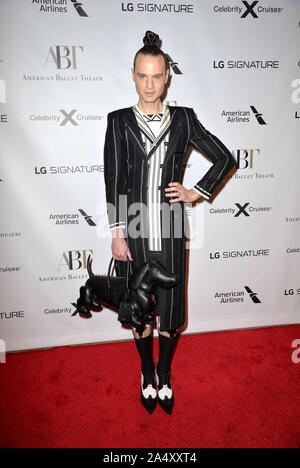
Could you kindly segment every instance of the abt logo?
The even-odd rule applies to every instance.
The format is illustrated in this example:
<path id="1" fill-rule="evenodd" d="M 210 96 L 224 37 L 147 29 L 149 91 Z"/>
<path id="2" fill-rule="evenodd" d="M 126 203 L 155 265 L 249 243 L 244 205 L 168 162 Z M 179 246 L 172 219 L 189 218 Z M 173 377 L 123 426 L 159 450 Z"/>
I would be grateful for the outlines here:
<path id="1" fill-rule="evenodd" d="M 86 269 L 87 267 L 87 258 L 89 254 L 93 254 L 93 250 L 74 250 L 72 251 L 68 251 L 64 252 L 61 258 L 59 265 L 59 269 L 64 268 L 64 270 L 67 266 L 67 269 L 72 270 Z"/>
<path id="2" fill-rule="evenodd" d="M 77 69 L 77 65 L 78 51 L 82 51 L 80 52 L 83 53 L 83 46 L 75 46 L 59 45 L 51 46 L 47 55 L 45 63 L 44 68 L 47 68 L 49 63 L 50 64 L 54 63 L 55 67 L 60 70 L 63 69 L 67 69 L 71 68 L 73 69 Z"/>
<path id="3" fill-rule="evenodd" d="M 252 169 L 254 165 L 254 158 L 258 155 L 260 154 L 260 149 L 237 149 L 234 155 L 239 169 Z"/>
<path id="4" fill-rule="evenodd" d="M 291 356 L 291 359 L 294 364 L 299 364 L 300 362 L 300 339 L 294 339 L 291 345 L 292 348 L 297 348 L 293 352 Z"/>

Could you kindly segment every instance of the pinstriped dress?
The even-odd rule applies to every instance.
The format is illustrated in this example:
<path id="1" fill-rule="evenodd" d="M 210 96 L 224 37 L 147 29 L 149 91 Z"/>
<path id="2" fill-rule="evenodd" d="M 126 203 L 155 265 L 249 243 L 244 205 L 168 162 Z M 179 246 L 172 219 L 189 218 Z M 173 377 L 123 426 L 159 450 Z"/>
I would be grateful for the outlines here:
<path id="1" fill-rule="evenodd" d="M 156 114 L 144 114 L 136 104 L 133 108 L 141 133 L 142 139 L 147 155 L 152 151 L 152 154 L 148 161 L 149 166 L 148 175 L 147 208 L 148 206 L 148 230 L 149 260 L 159 260 L 164 266 L 164 257 L 162 251 L 162 242 L 161 238 L 162 232 L 160 206 L 161 192 L 161 182 L 162 168 L 169 141 L 170 112 L 168 106 L 163 104 L 163 112 Z M 158 303 L 154 311 L 156 315 L 163 315 L 165 307 L 165 291 L 157 287 L 156 294 L 158 299 Z"/>

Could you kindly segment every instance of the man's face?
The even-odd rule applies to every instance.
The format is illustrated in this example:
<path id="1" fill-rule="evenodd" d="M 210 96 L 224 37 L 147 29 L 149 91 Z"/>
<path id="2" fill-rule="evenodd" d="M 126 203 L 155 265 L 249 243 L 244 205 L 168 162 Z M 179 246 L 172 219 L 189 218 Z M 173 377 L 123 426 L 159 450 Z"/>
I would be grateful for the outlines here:
<path id="1" fill-rule="evenodd" d="M 136 59 L 136 63 L 135 70 L 132 69 L 132 76 L 136 86 L 136 90 L 141 100 L 147 103 L 153 103 L 157 101 L 163 93 L 168 79 L 169 70 L 166 70 L 165 62 L 161 55 L 155 56 L 139 54 Z"/>

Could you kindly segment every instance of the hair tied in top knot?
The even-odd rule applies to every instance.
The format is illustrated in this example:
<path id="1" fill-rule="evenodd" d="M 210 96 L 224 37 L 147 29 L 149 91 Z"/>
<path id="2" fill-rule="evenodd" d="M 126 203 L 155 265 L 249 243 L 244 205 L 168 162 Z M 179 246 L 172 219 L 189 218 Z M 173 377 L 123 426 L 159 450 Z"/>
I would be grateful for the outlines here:
<path id="1" fill-rule="evenodd" d="M 156 46 L 158 47 L 159 40 L 159 36 L 155 33 L 151 31 L 147 31 L 145 34 L 143 41 L 145 46 Z"/>

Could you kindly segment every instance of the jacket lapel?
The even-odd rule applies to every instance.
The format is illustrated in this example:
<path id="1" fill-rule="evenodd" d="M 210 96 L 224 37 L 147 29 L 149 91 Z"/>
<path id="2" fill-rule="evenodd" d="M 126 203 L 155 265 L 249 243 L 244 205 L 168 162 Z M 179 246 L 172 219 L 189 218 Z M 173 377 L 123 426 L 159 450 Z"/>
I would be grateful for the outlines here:
<path id="1" fill-rule="evenodd" d="M 140 152 L 142 156 L 147 160 L 150 158 L 155 148 L 152 149 L 148 156 L 147 154 L 142 140 L 141 130 L 137 122 L 133 109 L 129 107 L 128 112 L 128 120 L 127 125 L 128 129 L 141 151 Z M 164 160 L 164 166 L 171 153 L 171 151 L 174 146 L 176 138 L 175 137 L 178 130 L 178 113 L 174 107 L 169 106 L 170 114 L 170 124 L 166 132 L 170 131 L 169 143 Z M 156 142 L 159 143 L 159 141 Z"/>
<path id="2" fill-rule="evenodd" d="M 128 121 L 126 125 L 130 133 L 134 139 L 136 143 L 140 149 L 141 155 L 146 159 L 147 159 L 147 155 L 144 147 L 140 130 L 135 117 L 133 109 L 131 108 L 132 107 L 128 108 Z"/>
<path id="3" fill-rule="evenodd" d="M 179 116 L 179 112 L 174 107 L 170 106 L 169 109 L 170 109 L 171 117 L 171 123 L 169 128 L 170 130 L 169 142 L 165 156 L 163 166 L 166 166 L 168 160 L 171 155 L 173 150 L 176 146 L 178 140 L 178 136 L 182 133 L 178 131 L 181 126 L 181 124 Z"/>

